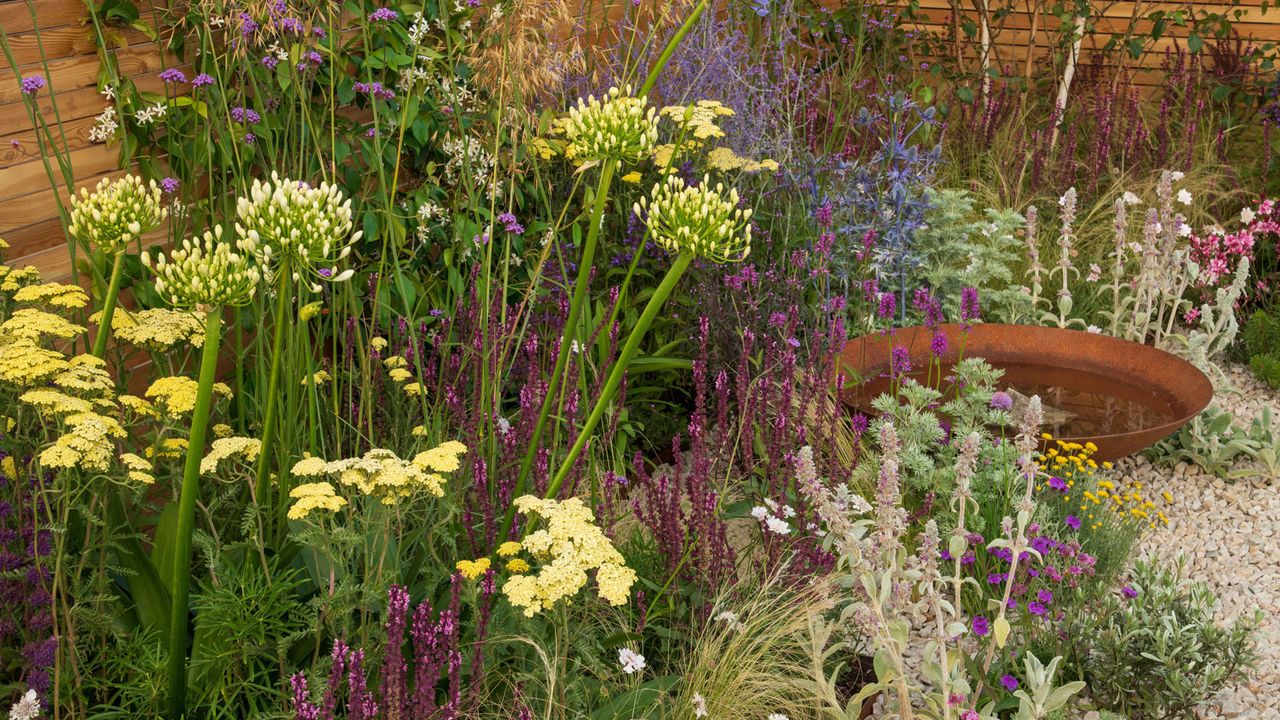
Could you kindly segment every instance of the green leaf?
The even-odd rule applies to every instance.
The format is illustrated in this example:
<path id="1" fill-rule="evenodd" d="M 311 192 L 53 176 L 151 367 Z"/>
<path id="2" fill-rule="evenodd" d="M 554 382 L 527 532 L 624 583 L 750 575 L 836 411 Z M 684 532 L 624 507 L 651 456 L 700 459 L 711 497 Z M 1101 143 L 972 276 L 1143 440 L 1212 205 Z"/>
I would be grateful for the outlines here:
<path id="1" fill-rule="evenodd" d="M 662 676 L 648 681 L 635 688 L 617 696 L 604 705 L 594 710 L 590 716 L 593 720 L 655 720 L 660 717 L 661 701 L 669 689 L 679 681 L 678 676 Z"/>

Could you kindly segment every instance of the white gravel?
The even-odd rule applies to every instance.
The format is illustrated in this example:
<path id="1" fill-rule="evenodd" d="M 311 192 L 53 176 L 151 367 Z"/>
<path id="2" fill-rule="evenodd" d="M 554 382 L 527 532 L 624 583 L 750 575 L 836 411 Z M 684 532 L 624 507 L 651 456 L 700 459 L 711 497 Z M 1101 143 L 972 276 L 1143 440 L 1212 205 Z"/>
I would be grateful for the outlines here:
<path id="1" fill-rule="evenodd" d="M 1260 608 L 1265 615 L 1258 637 L 1260 659 L 1251 679 L 1222 695 L 1200 712 L 1204 719 L 1235 718 L 1246 720 L 1274 720 L 1280 717 L 1280 478 L 1270 477 L 1265 469 L 1249 464 L 1238 464 L 1235 470 L 1252 470 L 1251 476 L 1226 482 L 1193 466 L 1157 467 L 1140 458 L 1122 463 L 1118 468 L 1179 498 L 1168 527 L 1162 527 L 1145 539 L 1140 551 L 1145 557 L 1171 560 L 1181 553 L 1187 558 L 1186 576 L 1209 583 L 1217 596 L 1219 621 L 1231 622 Z M 1270 407 L 1276 423 L 1280 426 L 1280 395 L 1255 380 L 1245 368 L 1233 367 L 1226 372 L 1237 393 L 1219 392 L 1215 402 L 1246 425 L 1265 407 Z"/>

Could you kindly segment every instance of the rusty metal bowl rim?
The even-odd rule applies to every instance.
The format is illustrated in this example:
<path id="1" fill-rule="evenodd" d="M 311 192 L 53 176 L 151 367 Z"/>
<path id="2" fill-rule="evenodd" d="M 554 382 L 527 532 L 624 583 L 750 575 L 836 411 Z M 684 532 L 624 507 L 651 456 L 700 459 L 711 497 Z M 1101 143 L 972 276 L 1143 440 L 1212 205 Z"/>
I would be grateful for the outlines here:
<path id="1" fill-rule="evenodd" d="M 943 324 L 937 329 L 947 335 L 951 352 L 955 350 L 957 341 L 981 347 L 983 336 L 1017 336 L 1030 345 L 1045 337 L 1055 336 L 1093 345 L 1113 348 L 1115 356 L 1131 358 L 1144 355 L 1154 361 L 1178 370 L 1177 374 L 1191 380 L 1190 386 L 1177 387 L 1156 379 L 1143 384 L 1169 396 L 1173 419 L 1152 427 L 1104 435 L 1053 438 L 1065 442 L 1082 442 L 1092 439 L 1105 449 L 1101 441 L 1110 441 L 1116 446 L 1140 444 L 1143 438 L 1162 439 L 1176 431 L 1203 411 L 1212 400 L 1214 392 L 1212 383 L 1202 371 L 1183 358 L 1155 347 L 1103 334 L 1048 326 L 987 323 L 977 323 L 968 328 L 958 324 Z M 906 342 L 913 362 L 918 361 L 922 350 L 928 353 L 928 343 L 935 331 L 923 326 L 896 328 L 891 334 L 873 334 L 851 339 L 845 345 L 838 360 L 841 370 L 851 367 L 862 380 L 852 386 L 841 386 L 839 393 L 842 402 L 851 407 L 859 405 L 849 399 L 852 391 L 889 366 L 886 361 L 860 370 L 862 363 L 856 358 L 849 360 L 850 351 L 870 345 L 890 348 L 903 343 L 892 340 L 908 333 L 911 339 Z M 1062 363 L 1053 361 L 1061 356 L 1044 354 L 1046 367 L 1063 367 Z M 970 357 L 982 357 L 981 352 L 973 352 Z M 924 344 L 917 344 L 917 338 L 925 338 Z M 1153 442 L 1142 445 L 1148 448 Z"/>

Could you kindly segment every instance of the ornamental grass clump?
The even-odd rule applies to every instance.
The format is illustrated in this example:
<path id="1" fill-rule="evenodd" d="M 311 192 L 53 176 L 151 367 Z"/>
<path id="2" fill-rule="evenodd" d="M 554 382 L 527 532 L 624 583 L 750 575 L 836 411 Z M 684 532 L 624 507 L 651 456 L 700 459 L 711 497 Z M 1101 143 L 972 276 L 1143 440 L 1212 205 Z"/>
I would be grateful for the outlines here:
<path id="1" fill-rule="evenodd" d="M 108 281 L 100 317 L 99 331 L 94 343 L 93 354 L 98 357 L 104 356 L 110 331 L 123 269 L 123 257 L 128 244 L 140 240 L 142 235 L 159 227 L 168 213 L 161 203 L 161 189 L 154 180 L 146 184 L 137 176 L 127 175 L 117 180 L 103 179 L 92 193 L 81 187 L 79 196 L 72 194 L 69 233 L 87 245 L 93 244 L 111 259 L 111 275 Z"/>
<path id="2" fill-rule="evenodd" d="M 153 259 L 147 252 L 141 260 L 156 276 L 155 285 L 157 292 L 179 308 L 199 310 L 205 314 L 205 327 L 198 383 L 190 406 L 191 420 L 179 504 L 171 582 L 172 600 L 170 618 L 168 677 L 168 713 L 175 718 L 181 717 L 185 709 L 188 600 L 194 514 L 199 492 L 200 468 L 212 404 L 221 333 L 222 307 L 238 307 L 249 302 L 256 289 L 260 274 L 250 255 L 234 250 L 231 244 L 223 241 L 223 230 L 219 227 L 198 240 L 186 239 L 166 256 L 162 253 Z M 179 391 L 165 394 L 166 402 L 178 405 L 172 412 L 181 412 L 187 407 L 186 393 L 180 392 L 188 384 L 171 380 L 163 389 Z M 243 242 L 238 243 L 244 251 L 252 247 Z"/>

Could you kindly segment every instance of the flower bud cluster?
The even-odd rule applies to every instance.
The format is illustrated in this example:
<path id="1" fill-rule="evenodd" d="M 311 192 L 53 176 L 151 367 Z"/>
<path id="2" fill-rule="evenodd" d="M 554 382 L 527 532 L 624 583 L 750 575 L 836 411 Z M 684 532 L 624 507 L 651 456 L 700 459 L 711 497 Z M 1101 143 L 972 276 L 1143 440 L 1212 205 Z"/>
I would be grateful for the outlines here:
<path id="1" fill-rule="evenodd" d="M 749 220 L 753 211 L 738 207 L 739 197 L 735 189 L 730 189 L 726 196 L 724 186 L 718 183 L 712 188 L 706 176 L 700 185 L 692 186 L 676 175 L 669 175 L 664 182 L 655 185 L 648 198 L 642 198 L 633 206 L 637 216 L 644 217 L 647 211 L 647 223 L 654 241 L 671 253 L 690 252 L 718 263 L 743 261 L 750 253 L 751 231 Z"/>
<path id="2" fill-rule="evenodd" d="M 103 179 L 91 194 L 86 188 L 81 188 L 79 196 L 71 194 L 70 232 L 80 240 L 93 244 L 109 255 L 120 252 L 126 245 L 159 226 L 167 214 L 161 203 L 161 188 L 153 181 L 145 185 L 138 176 L 127 175 L 117 180 Z"/>
<path id="3" fill-rule="evenodd" d="M 571 107 L 567 116 L 560 120 L 560 128 L 568 141 L 566 156 L 578 162 L 600 161 L 637 162 L 645 157 L 657 143 L 658 131 L 655 109 L 649 105 L 644 97 L 632 97 L 630 85 L 622 89 L 612 87 L 603 98 L 598 99 L 592 95 L 585 100 L 579 98 L 577 107 Z"/>
<path id="4" fill-rule="evenodd" d="M 317 291 L 316 278 L 336 282 L 346 281 L 354 274 L 353 270 L 338 271 L 335 263 L 347 257 L 353 244 L 362 236 L 361 232 L 352 233 L 353 222 L 350 199 L 346 199 L 336 185 L 322 183 L 317 187 L 273 174 L 269 181 L 255 180 L 247 197 L 238 198 L 235 228 L 245 245 L 244 249 L 255 254 L 269 276 L 276 268 L 274 263 L 280 263 L 296 275 L 307 272 L 313 284 L 313 289 Z"/>
<path id="5" fill-rule="evenodd" d="M 201 239 L 187 238 L 166 256 L 162 254 L 153 259 L 147 251 L 142 254 L 142 263 L 156 275 L 155 289 L 175 307 L 190 308 L 200 306 L 242 306 L 252 297 L 260 276 L 248 253 L 250 249 L 242 239 L 237 244 L 243 252 L 237 252 L 231 244 L 222 240 L 223 228 L 217 227 L 212 231 L 206 231 Z"/>

